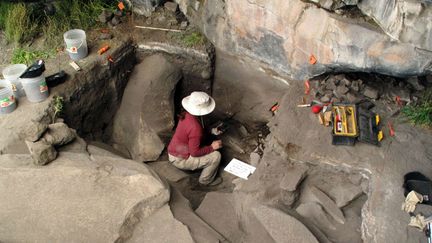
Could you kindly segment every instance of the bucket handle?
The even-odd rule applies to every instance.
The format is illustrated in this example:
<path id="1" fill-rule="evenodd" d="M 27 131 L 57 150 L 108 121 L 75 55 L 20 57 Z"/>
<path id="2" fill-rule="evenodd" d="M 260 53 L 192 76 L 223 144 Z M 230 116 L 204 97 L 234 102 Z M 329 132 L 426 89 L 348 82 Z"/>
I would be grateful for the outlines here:
<path id="1" fill-rule="evenodd" d="M 68 45 L 66 49 L 69 53 L 77 53 L 77 50 L 83 45 L 84 41 L 82 39 L 81 42 L 77 47 L 73 46 L 72 45 L 69 49 Z M 72 50 L 72 48 L 75 48 L 75 50 Z"/>

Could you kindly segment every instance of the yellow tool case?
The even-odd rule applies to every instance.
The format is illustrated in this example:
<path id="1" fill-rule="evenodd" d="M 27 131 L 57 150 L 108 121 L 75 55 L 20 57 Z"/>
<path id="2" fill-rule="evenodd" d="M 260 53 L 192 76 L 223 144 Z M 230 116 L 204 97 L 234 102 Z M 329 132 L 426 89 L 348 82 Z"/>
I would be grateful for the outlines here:
<path id="1" fill-rule="evenodd" d="M 355 105 L 346 105 L 338 104 L 332 106 L 332 122 L 333 126 L 332 131 L 332 145 L 346 145 L 353 146 L 358 141 L 371 144 L 378 145 L 384 135 L 379 128 L 380 120 L 380 116 L 366 109 L 359 108 Z"/>
<path id="2" fill-rule="evenodd" d="M 357 125 L 357 121 L 356 106 L 354 105 L 335 105 L 332 107 L 333 117 L 332 121 L 333 123 L 333 134 L 336 136 L 340 136 L 357 137 L 359 134 Z"/>

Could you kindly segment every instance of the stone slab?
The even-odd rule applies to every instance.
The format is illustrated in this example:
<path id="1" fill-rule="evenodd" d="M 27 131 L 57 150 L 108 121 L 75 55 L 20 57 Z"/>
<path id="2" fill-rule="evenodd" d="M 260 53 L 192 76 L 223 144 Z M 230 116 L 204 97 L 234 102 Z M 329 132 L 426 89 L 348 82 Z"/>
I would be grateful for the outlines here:
<path id="1" fill-rule="evenodd" d="M 172 165 L 172 163 L 168 161 L 160 161 L 156 162 L 148 163 L 149 166 L 154 170 L 162 177 L 166 178 L 168 181 L 173 182 L 178 182 L 188 177 L 189 176 L 188 174 Z"/>
<path id="2" fill-rule="evenodd" d="M 338 208 L 336 204 L 332 199 L 319 189 L 317 187 L 313 186 L 308 186 L 302 193 L 302 201 L 311 202 L 316 202 L 320 204 L 331 217 L 337 222 L 341 224 L 345 224 L 345 218 L 343 212 Z"/>
<path id="3" fill-rule="evenodd" d="M 267 206 L 260 205 L 253 209 L 254 214 L 258 220 L 267 231 L 272 237 L 276 243 L 291 242 L 302 243 L 318 243 L 318 242 L 314 235 L 299 221 L 293 217 L 277 209 L 271 208 Z"/>
<path id="4" fill-rule="evenodd" d="M 125 241 L 129 243 L 156 242 L 163 242 L 167 243 L 171 242 L 192 243 L 196 242 L 192 238 L 188 229 L 186 226 L 174 218 L 171 211 L 169 206 L 165 205 L 146 218 L 140 219 L 140 221 L 135 227 L 132 237 Z"/>
<path id="5" fill-rule="evenodd" d="M 226 239 L 219 233 L 200 218 L 192 209 L 188 200 L 176 189 L 172 189 L 171 193 L 171 199 L 169 203 L 172 212 L 175 218 L 187 226 L 189 229 L 195 242 L 226 242 Z"/>
<path id="6" fill-rule="evenodd" d="M 204 199 L 200 205 L 195 211 L 197 215 L 218 232 L 224 236 L 229 242 L 240 242 L 241 232 L 239 227 L 239 223 L 236 212 L 234 206 L 233 197 L 232 193 L 216 192 L 207 193 Z"/>
<path id="7" fill-rule="evenodd" d="M 134 161 L 107 157 L 94 156 L 91 161 L 86 154 L 72 153 L 61 153 L 57 160 L 42 168 L 31 165 L 31 159 L 29 155 L 0 155 L 0 197 L 0 240 L 6 242 L 114 242 L 118 239 L 122 239 L 133 231 L 134 222 L 130 220 L 138 214 L 148 216 L 155 210 L 166 204 L 169 199 L 169 190 L 166 184 L 151 170 L 143 164 L 139 164 Z"/>
<path id="8" fill-rule="evenodd" d="M 291 191 L 295 191 L 300 183 L 305 178 L 307 170 L 308 170 L 307 167 L 301 166 L 296 166 L 288 169 L 285 174 L 280 183 L 280 188 L 284 190 Z"/>

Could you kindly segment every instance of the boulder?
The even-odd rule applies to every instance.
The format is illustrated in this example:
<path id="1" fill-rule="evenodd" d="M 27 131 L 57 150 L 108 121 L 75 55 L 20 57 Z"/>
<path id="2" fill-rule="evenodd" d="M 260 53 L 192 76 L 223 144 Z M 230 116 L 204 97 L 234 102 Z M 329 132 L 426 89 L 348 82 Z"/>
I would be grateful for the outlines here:
<path id="1" fill-rule="evenodd" d="M 276 243 L 288 242 L 305 243 L 314 242 L 318 243 L 318 242 L 314 235 L 299 221 L 293 217 L 277 209 L 266 206 L 260 205 L 252 209 L 254 214 L 257 219 L 266 230 L 269 233 Z"/>
<path id="2" fill-rule="evenodd" d="M 181 79 L 181 74 L 180 70 L 170 63 L 161 55 L 154 55 L 146 58 L 139 64 L 135 68 L 125 89 L 120 107 L 113 120 L 113 134 L 112 138 L 114 143 L 121 144 L 125 146 L 135 161 L 152 161 L 156 160 L 164 149 L 164 141 L 161 139 L 168 136 L 172 131 L 174 124 L 174 92 L 177 82 Z"/>
<path id="3" fill-rule="evenodd" d="M 356 81 L 352 81 L 351 84 L 351 89 L 356 92 L 359 92 L 360 90 L 360 84 L 358 80 L 354 80 Z"/>
<path id="4" fill-rule="evenodd" d="M 380 97 L 379 96 L 378 90 L 375 89 L 369 86 L 366 86 L 364 91 L 363 94 L 367 97 L 372 99 L 376 99 Z"/>
<path id="5" fill-rule="evenodd" d="M 30 122 L 33 124 L 29 126 L 25 126 L 21 129 L 25 130 L 23 131 L 25 139 L 25 140 L 33 142 L 36 142 L 48 128 L 48 124 L 39 122 Z"/>
<path id="6" fill-rule="evenodd" d="M 135 13 L 139 15 L 143 15 L 147 17 L 150 17 L 153 12 L 154 12 L 156 7 L 165 1 L 159 0 L 127 0 L 132 7 L 132 8 Z"/>
<path id="7" fill-rule="evenodd" d="M 172 12 L 176 12 L 178 8 L 178 4 L 174 2 L 166 2 L 164 5 L 164 7 L 168 10 Z"/>
<path id="8" fill-rule="evenodd" d="M 47 144 L 55 146 L 61 146 L 66 144 L 72 141 L 76 136 L 76 132 L 68 127 L 65 123 L 56 123 L 48 125 L 47 131 L 43 136 L 41 140 L 43 141 Z"/>
<path id="9" fill-rule="evenodd" d="M 57 152 L 53 146 L 44 142 L 45 141 L 32 142 L 26 141 L 27 146 L 30 152 L 32 158 L 35 165 L 45 165 L 52 161 L 56 159 L 57 155 Z"/>
<path id="10" fill-rule="evenodd" d="M 87 154 L 71 153 L 64 153 L 54 162 L 43 168 L 32 166 L 30 155 L 0 155 L 0 184 L 5 186 L 0 187 L 1 200 L 0 215 L 0 240 L 7 242 L 114 242 L 118 241 L 123 242 L 132 235 L 135 225 L 150 215 L 169 201 L 169 190 L 166 184 L 151 170 L 146 165 L 123 159 L 106 157 L 94 156 L 91 161 Z"/>
<path id="11" fill-rule="evenodd" d="M 348 94 L 349 88 L 347 88 L 347 87 L 343 85 L 339 85 L 336 90 L 336 91 L 340 97 L 341 96 L 342 96 L 346 94 L 347 92 Z"/>

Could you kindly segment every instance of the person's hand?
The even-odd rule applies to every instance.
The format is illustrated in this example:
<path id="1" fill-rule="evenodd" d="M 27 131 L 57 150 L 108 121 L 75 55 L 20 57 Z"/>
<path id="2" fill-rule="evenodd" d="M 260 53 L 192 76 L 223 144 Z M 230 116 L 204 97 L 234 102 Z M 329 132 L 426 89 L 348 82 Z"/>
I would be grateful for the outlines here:
<path id="1" fill-rule="evenodd" d="M 414 212 L 417 203 L 422 203 L 423 199 L 423 196 L 420 194 L 414 191 L 412 191 L 407 194 L 405 201 L 402 205 L 402 210 L 403 210 L 408 213 Z"/>
<path id="2" fill-rule="evenodd" d="M 410 219 L 410 223 L 407 225 L 414 227 L 415 227 L 422 231 L 426 226 L 427 222 L 425 220 L 424 216 L 423 216 L 420 214 L 419 214 L 414 217 L 413 215 Z"/>
<path id="3" fill-rule="evenodd" d="M 211 147 L 215 150 L 222 148 L 222 141 L 220 140 L 216 140 L 212 142 Z"/>
<path id="4" fill-rule="evenodd" d="M 222 131 L 218 129 L 218 127 L 214 128 L 211 129 L 211 134 L 217 136 L 222 134 L 223 132 Z"/>

